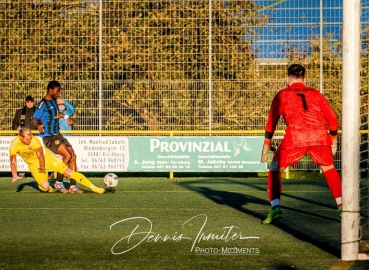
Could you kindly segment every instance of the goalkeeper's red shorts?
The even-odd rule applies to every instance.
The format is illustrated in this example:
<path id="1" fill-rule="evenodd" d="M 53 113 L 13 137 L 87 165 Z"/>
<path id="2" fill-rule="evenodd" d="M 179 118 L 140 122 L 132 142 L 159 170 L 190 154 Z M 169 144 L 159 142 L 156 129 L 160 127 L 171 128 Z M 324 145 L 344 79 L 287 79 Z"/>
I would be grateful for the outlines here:
<path id="1" fill-rule="evenodd" d="M 282 146 L 278 148 L 273 158 L 273 161 L 278 161 L 279 167 L 287 167 L 293 164 L 299 163 L 298 162 L 307 152 L 315 164 L 328 166 L 333 164 L 334 160 L 333 159 L 332 150 L 331 146 L 323 145 L 318 146 L 314 146 L 300 147 L 292 149 L 287 149 Z"/>

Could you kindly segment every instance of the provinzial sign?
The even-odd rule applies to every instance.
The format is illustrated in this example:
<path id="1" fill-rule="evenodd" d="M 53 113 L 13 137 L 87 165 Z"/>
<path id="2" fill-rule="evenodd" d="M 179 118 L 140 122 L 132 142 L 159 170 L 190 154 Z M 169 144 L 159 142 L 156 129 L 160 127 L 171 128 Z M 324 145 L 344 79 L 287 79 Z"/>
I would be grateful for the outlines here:
<path id="1" fill-rule="evenodd" d="M 77 156 L 77 166 L 79 171 L 84 172 L 193 172 L 207 172 L 211 171 L 228 172 L 240 172 L 245 171 L 254 172 L 267 170 L 266 164 L 260 162 L 260 152 L 263 142 L 263 137 L 157 137 L 115 136 L 68 136 L 67 139 L 72 144 Z M 8 149 L 11 141 L 14 137 L 8 136 L 0 136 L 0 171 L 11 171 L 9 155 Z M 17 161 L 18 172 L 24 172 L 29 171 L 26 163 L 18 156 Z"/>
<path id="2" fill-rule="evenodd" d="M 267 171 L 266 164 L 260 162 L 260 150 L 263 144 L 264 137 L 129 137 L 130 162 L 128 166 L 128 171 L 171 171 L 175 172 L 196 171 L 202 172 L 209 171 L 231 171 L 235 172 L 248 171 Z"/>

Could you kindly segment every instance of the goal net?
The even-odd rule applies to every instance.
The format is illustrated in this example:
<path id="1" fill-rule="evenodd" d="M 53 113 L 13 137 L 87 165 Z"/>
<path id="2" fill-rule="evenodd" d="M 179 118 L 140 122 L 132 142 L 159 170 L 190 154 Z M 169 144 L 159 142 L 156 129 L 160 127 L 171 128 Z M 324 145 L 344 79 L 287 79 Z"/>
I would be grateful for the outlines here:
<path id="1" fill-rule="evenodd" d="M 359 184 L 360 196 L 360 232 L 359 253 L 365 254 L 369 254 L 369 138 L 368 134 L 369 126 L 369 102 L 368 98 L 369 88 L 369 0 L 362 0 L 361 17 L 361 39 L 362 49 L 361 56 L 360 85 L 360 120 L 361 118 L 360 135 L 361 139 L 360 146 L 360 180 Z M 362 257 L 368 257 L 363 255 L 362 255 Z"/>

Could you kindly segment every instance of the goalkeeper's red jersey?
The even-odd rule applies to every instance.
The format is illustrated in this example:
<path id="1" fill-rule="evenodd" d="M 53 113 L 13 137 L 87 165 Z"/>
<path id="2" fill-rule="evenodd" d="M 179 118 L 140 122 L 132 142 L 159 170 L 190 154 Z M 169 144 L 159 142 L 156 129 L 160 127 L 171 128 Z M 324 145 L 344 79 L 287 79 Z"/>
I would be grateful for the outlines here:
<path id="1" fill-rule="evenodd" d="M 277 93 L 272 102 L 266 125 L 266 137 L 272 137 L 276 128 L 278 121 L 282 115 L 287 126 L 286 131 L 283 141 L 283 146 L 288 149 L 298 147 L 303 147 L 315 145 L 331 145 L 332 141 L 328 132 L 329 129 L 331 135 L 337 135 L 338 123 L 335 113 L 323 95 L 318 90 L 308 87 L 301 83 L 295 83 Z"/>

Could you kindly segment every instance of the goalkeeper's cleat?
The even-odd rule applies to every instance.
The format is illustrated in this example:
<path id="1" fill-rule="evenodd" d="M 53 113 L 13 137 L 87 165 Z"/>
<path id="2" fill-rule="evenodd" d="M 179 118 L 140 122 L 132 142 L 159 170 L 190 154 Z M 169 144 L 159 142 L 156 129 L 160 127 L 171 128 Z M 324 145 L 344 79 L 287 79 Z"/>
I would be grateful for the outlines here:
<path id="1" fill-rule="evenodd" d="M 73 185 L 71 187 L 70 185 L 69 192 L 70 193 L 75 193 L 80 194 L 85 192 L 77 187 L 78 186 Z"/>
<path id="2" fill-rule="evenodd" d="M 54 185 L 54 186 L 59 192 L 64 193 L 68 193 L 68 191 L 65 187 L 63 182 L 60 182 L 56 181 Z"/>
<path id="3" fill-rule="evenodd" d="M 97 187 L 93 189 L 94 192 L 99 194 L 103 194 L 107 192 L 106 191 L 104 188 L 101 188 Z"/>
<path id="4" fill-rule="evenodd" d="M 276 207 L 276 208 L 269 211 L 267 218 L 263 221 L 261 222 L 264 224 L 269 224 L 276 220 L 283 218 L 282 217 L 282 213 L 280 207 Z"/>
<path id="5" fill-rule="evenodd" d="M 342 205 L 340 206 L 339 207 L 337 210 L 339 213 L 341 219 L 342 216 Z"/>

